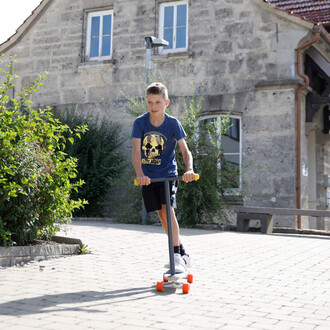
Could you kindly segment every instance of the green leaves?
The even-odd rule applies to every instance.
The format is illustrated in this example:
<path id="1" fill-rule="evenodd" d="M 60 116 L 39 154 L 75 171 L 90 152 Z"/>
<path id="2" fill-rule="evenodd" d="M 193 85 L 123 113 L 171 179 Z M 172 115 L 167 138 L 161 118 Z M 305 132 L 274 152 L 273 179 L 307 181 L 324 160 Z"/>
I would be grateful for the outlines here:
<path id="1" fill-rule="evenodd" d="M 65 115 L 64 111 L 60 112 L 58 109 L 53 109 L 54 116 L 58 118 L 69 127 L 75 127 L 85 132 L 83 135 L 76 131 L 71 134 L 67 134 L 67 139 L 71 143 L 67 143 L 64 151 L 70 156 L 78 160 L 77 171 L 71 178 L 78 181 L 82 179 L 85 183 L 81 189 L 75 191 L 72 196 L 76 199 L 81 200 L 87 199 L 90 203 L 84 209 L 80 209 L 75 212 L 75 215 L 82 216 L 98 216 L 102 215 L 103 203 L 110 188 L 114 185 L 114 181 L 122 172 L 124 168 L 124 156 L 121 148 L 123 141 L 121 137 L 121 130 L 120 126 L 104 119 L 99 124 L 95 119 L 87 118 L 72 113 Z"/>
<path id="2" fill-rule="evenodd" d="M 230 110 L 221 118 L 221 131 L 218 125 L 213 121 L 201 123 L 201 114 L 203 98 L 203 91 L 200 97 L 196 97 L 195 88 L 192 84 L 192 96 L 186 99 L 183 106 L 185 113 L 182 123 L 183 127 L 187 134 L 186 142 L 194 158 L 194 171 L 200 175 L 199 181 L 187 184 L 181 183 L 177 197 L 178 203 L 177 211 L 181 224 L 191 226 L 201 223 L 213 223 L 226 222 L 225 212 L 223 212 L 226 205 L 226 194 L 229 188 L 228 181 L 222 178 L 231 179 L 237 175 L 237 173 L 232 173 L 229 168 L 224 169 L 222 161 L 222 154 L 221 135 L 227 131 L 228 127 Z M 178 170 L 180 174 L 185 172 L 185 168 L 181 154 L 178 149 L 177 155 L 178 163 Z"/>
<path id="3" fill-rule="evenodd" d="M 0 81 L 4 81 L 0 87 L 0 245 L 7 246 L 14 244 L 25 244 L 44 235 L 50 237 L 56 232 L 61 224 L 66 223 L 70 220 L 75 209 L 83 207 L 86 201 L 80 199 L 76 200 L 71 199 L 72 192 L 77 190 L 83 185 L 83 181 L 71 182 L 77 176 L 77 160 L 69 156 L 63 151 L 67 145 L 74 142 L 73 136 L 82 134 L 87 130 L 86 126 L 71 129 L 53 117 L 50 106 L 45 109 L 33 109 L 29 97 L 39 89 L 47 75 L 40 75 L 26 88 L 14 98 L 9 97 L 13 92 L 9 90 L 14 87 L 14 59 L 6 66 L 8 70 L 0 70 Z"/>

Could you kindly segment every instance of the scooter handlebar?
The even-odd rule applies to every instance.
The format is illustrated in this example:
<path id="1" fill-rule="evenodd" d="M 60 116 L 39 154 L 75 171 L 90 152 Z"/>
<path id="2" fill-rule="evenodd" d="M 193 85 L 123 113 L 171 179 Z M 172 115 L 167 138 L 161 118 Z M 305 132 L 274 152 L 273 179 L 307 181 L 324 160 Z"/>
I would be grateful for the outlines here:
<path id="1" fill-rule="evenodd" d="M 180 180 L 178 181 L 184 181 L 184 174 L 183 176 L 172 177 L 171 176 L 170 181 Z M 156 182 L 165 182 L 166 178 L 162 178 L 158 179 L 149 179 L 149 183 Z M 199 174 L 195 174 L 194 179 L 195 181 L 199 180 Z M 138 181 L 136 178 L 134 181 L 134 185 L 138 186 L 139 184 L 138 185 Z"/>
<path id="2" fill-rule="evenodd" d="M 194 177 L 195 182 L 196 181 L 199 180 L 199 174 L 195 174 Z M 184 176 L 183 174 L 182 179 L 184 182 Z"/>
<path id="3" fill-rule="evenodd" d="M 138 183 L 138 180 L 136 179 L 134 179 L 134 185 L 136 186 L 140 185 Z M 149 180 L 149 184 L 151 182 L 150 178 Z"/>

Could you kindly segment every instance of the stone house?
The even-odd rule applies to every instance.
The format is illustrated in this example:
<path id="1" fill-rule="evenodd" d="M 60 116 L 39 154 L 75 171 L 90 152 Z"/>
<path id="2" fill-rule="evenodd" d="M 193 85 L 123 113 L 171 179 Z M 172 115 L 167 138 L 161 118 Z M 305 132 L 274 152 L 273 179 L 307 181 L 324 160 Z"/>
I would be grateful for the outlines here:
<path id="1" fill-rule="evenodd" d="M 124 111 L 128 101 L 122 94 L 138 97 L 144 94 L 146 71 L 145 36 L 155 36 L 169 41 L 169 46 L 152 48 L 151 73 L 160 72 L 167 83 L 171 97 L 172 113 L 182 118 L 182 98 L 192 95 L 191 82 L 199 93 L 204 85 L 204 100 L 201 120 L 217 120 L 235 103 L 231 113 L 232 128 L 223 141 L 225 158 L 241 169 L 239 192 L 242 187 L 247 190 L 244 205 L 327 209 L 324 175 L 330 175 L 329 67 L 330 55 L 329 39 L 330 7 L 328 1 L 270 0 L 176 0 L 70 0 L 43 0 L 12 37 L 0 46 L 0 53 L 5 53 L 5 62 L 11 54 L 17 57 L 16 72 L 19 76 L 13 95 L 36 78 L 37 73 L 49 72 L 46 82 L 33 98 L 35 104 L 55 106 L 119 122 L 125 127 L 124 132 L 129 137 L 133 119 Z M 313 219 L 302 218 L 302 227 L 328 229 L 328 221 L 317 222 Z M 291 218 L 277 217 L 274 225 L 295 227 L 295 220 Z"/>

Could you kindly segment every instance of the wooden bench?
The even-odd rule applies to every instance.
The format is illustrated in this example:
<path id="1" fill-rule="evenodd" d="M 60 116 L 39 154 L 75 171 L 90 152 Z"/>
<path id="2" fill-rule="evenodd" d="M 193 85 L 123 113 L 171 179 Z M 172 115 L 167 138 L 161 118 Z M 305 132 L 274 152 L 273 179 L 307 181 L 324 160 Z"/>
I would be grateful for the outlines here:
<path id="1" fill-rule="evenodd" d="M 261 228 L 261 233 L 269 234 L 273 232 L 273 215 L 294 216 L 301 216 L 324 217 L 330 217 L 330 211 L 324 210 L 301 209 L 281 208 L 262 207 L 244 206 L 236 206 L 236 205 L 232 207 L 237 214 L 237 232 L 248 232 L 250 220 L 260 220 Z"/>

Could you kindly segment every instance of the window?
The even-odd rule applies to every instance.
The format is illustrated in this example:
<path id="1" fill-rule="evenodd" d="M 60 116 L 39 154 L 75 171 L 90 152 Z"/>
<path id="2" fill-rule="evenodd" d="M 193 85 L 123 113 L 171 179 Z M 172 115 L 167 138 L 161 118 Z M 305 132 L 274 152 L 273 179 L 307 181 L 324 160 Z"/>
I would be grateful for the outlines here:
<path id="1" fill-rule="evenodd" d="M 160 5 L 159 37 L 168 41 L 169 45 L 162 48 L 162 53 L 185 51 L 187 50 L 188 40 L 188 1 L 180 1 L 178 2 L 164 3 Z"/>
<path id="2" fill-rule="evenodd" d="M 87 23 L 86 56 L 87 61 L 93 60 L 97 60 L 110 59 L 112 55 L 112 51 L 113 11 L 108 9 L 107 11 L 93 12 L 89 13 L 87 19 Z"/>
<path id="3" fill-rule="evenodd" d="M 227 125 L 228 128 L 225 133 L 220 136 L 221 150 L 221 156 L 219 161 L 218 166 L 221 170 L 221 175 L 220 180 L 225 178 L 228 183 L 230 189 L 240 189 L 241 183 L 241 121 L 239 117 L 235 117 L 231 116 Z M 216 117 L 209 117 L 201 119 L 200 122 L 201 127 L 214 123 L 215 128 L 219 133 L 221 130 L 221 115 Z"/>

